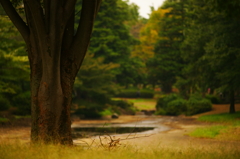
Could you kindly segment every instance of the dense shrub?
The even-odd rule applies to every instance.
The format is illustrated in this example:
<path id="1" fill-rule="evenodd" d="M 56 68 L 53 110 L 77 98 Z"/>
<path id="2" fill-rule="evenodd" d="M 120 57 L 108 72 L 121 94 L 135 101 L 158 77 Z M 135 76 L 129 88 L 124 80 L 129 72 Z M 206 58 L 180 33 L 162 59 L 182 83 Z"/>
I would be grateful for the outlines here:
<path id="1" fill-rule="evenodd" d="M 125 100 L 112 100 L 110 103 L 110 105 L 112 105 L 125 109 L 126 108 L 134 106 L 133 105 L 133 103 L 131 102 L 129 102 Z"/>
<path id="2" fill-rule="evenodd" d="M 154 91 L 152 90 L 143 89 L 139 90 L 137 89 L 124 89 L 126 90 L 121 90 L 121 92 L 116 95 L 116 97 L 125 98 L 153 98 L 154 96 Z"/>
<path id="3" fill-rule="evenodd" d="M 13 106 L 17 108 L 18 109 L 13 112 L 16 115 L 30 115 L 31 113 L 31 93 L 32 92 L 28 91 L 23 93 L 16 95 L 18 96 L 13 97 L 13 98 L 12 102 Z"/>
<path id="4" fill-rule="evenodd" d="M 11 105 L 9 101 L 7 101 L 9 100 L 0 95 L 0 111 L 8 110 L 9 109 Z"/>
<path id="5" fill-rule="evenodd" d="M 185 111 L 186 113 L 187 107 L 187 101 L 183 99 L 177 99 L 175 100 L 174 100 L 170 102 L 167 104 L 166 113 L 168 115 L 179 115 L 184 113 Z"/>
<path id="6" fill-rule="evenodd" d="M 220 98 L 219 97 L 215 95 L 207 94 L 206 97 L 206 99 L 210 100 L 212 103 L 213 104 L 220 104 L 221 102 Z"/>
<path id="7" fill-rule="evenodd" d="M 165 115 L 179 115 L 185 112 L 187 108 L 186 104 L 186 100 L 182 99 L 179 95 L 175 94 L 169 94 L 171 95 L 166 95 L 158 99 L 156 107 L 157 111 L 156 114 Z"/>
<path id="8" fill-rule="evenodd" d="M 186 115 L 192 115 L 202 113 L 208 111 L 210 111 L 212 108 L 212 104 L 210 100 L 203 98 L 199 95 L 193 94 L 195 95 L 190 96 L 189 100 L 187 102 L 187 110 Z"/>
<path id="9" fill-rule="evenodd" d="M 158 99 L 157 103 L 156 108 L 157 109 L 156 114 L 165 115 L 179 115 L 181 114 L 192 115 L 209 111 L 212 109 L 212 105 L 211 101 L 205 98 L 204 98 L 199 94 L 192 94 L 188 100 L 182 99 L 179 95 L 175 94 L 169 94 L 171 95 L 166 95 Z"/>
<path id="10" fill-rule="evenodd" d="M 110 102 L 111 108 L 113 111 L 114 112 L 118 114 L 133 115 L 135 114 L 137 110 L 134 106 L 132 102 L 129 102 L 125 100 L 114 100 Z"/>
<path id="11" fill-rule="evenodd" d="M 165 109 L 167 107 L 168 103 L 177 99 L 180 98 L 177 94 L 168 94 L 170 95 L 165 95 L 159 98 L 157 102 L 156 107 L 157 110 L 161 109 Z"/>
<path id="12" fill-rule="evenodd" d="M 105 106 L 101 105 L 100 105 L 96 103 L 85 101 L 81 100 L 83 101 L 79 101 L 79 103 L 76 103 L 79 105 L 79 109 L 78 109 L 73 113 L 76 115 L 80 117 L 81 118 L 88 118 L 92 119 L 99 118 L 101 117 L 101 113 L 105 108 Z"/>
<path id="13" fill-rule="evenodd" d="M 74 113 L 76 115 L 80 117 L 81 118 L 88 118 L 93 119 L 100 118 L 105 115 L 108 115 L 116 113 L 118 114 L 122 114 L 133 115 L 135 114 L 137 110 L 133 105 L 133 103 L 123 100 L 113 100 L 108 103 L 104 105 L 100 105 L 100 104 L 82 100 L 80 101 L 75 101 L 76 104 L 80 106 L 79 107 Z"/>

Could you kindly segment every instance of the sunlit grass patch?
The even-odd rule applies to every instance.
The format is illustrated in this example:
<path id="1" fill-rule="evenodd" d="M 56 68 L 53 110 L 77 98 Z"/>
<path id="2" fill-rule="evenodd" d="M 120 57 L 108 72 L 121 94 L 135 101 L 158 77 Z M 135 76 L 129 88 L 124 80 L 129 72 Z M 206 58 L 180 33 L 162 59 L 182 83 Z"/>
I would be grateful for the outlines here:
<path id="1" fill-rule="evenodd" d="M 135 99 L 128 99 L 128 101 L 133 102 L 135 107 L 136 107 L 140 110 L 151 110 L 155 109 L 156 105 L 156 99 L 150 99 L 139 98 Z"/>
<path id="2" fill-rule="evenodd" d="M 205 115 L 198 118 L 199 121 L 212 122 L 224 123 L 231 122 L 229 123 L 236 122 L 240 123 L 240 112 L 237 112 L 232 114 L 228 113 L 217 114 L 211 115 Z"/>
<path id="3" fill-rule="evenodd" d="M 156 107 L 156 99 L 139 98 L 138 98 L 112 98 L 112 100 L 124 100 L 134 103 L 134 105 L 137 109 L 142 110 L 154 110 Z"/>
<path id="4" fill-rule="evenodd" d="M 213 126 L 209 126 L 202 128 L 198 128 L 193 131 L 194 132 L 189 133 L 190 136 L 196 137 L 213 138 L 223 140 L 240 140 L 240 112 L 237 112 L 233 114 L 227 113 L 218 114 L 210 115 L 205 115 L 198 118 L 199 121 L 209 122 L 213 123 L 217 123 L 218 125 Z"/>
<path id="5" fill-rule="evenodd" d="M 134 102 L 156 102 L 156 99 L 147 99 L 141 98 L 138 98 L 134 99 L 128 99 L 129 101 Z"/>
<path id="6" fill-rule="evenodd" d="M 211 126 L 202 128 L 198 128 L 193 131 L 194 132 L 189 133 L 189 135 L 194 137 L 209 138 L 214 138 L 222 132 L 224 132 L 224 130 L 228 129 L 228 126 L 221 125 L 217 125 L 215 126 Z"/>

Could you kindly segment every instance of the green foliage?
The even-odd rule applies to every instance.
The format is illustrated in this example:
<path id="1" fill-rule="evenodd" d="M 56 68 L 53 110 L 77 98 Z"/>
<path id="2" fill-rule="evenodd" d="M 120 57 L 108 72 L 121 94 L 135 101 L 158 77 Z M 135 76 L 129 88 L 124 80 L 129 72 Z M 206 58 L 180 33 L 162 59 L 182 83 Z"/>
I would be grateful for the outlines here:
<path id="1" fill-rule="evenodd" d="M 134 115 L 135 115 L 135 114 L 137 110 L 137 108 L 135 108 L 133 103 L 126 100 L 113 100 L 109 103 L 111 106 L 112 111 L 118 114 Z"/>
<path id="2" fill-rule="evenodd" d="M 110 109 L 106 109 L 102 111 L 99 113 L 101 116 L 108 116 L 113 114 L 113 113 Z"/>
<path id="3" fill-rule="evenodd" d="M 181 98 L 179 95 L 175 94 L 168 94 L 170 95 L 166 95 L 158 99 L 156 107 L 157 111 L 156 114 L 165 115 L 179 115 L 185 112 L 187 108 L 187 101 Z"/>
<path id="4" fill-rule="evenodd" d="M 169 115 L 179 115 L 184 113 L 187 109 L 187 101 L 183 99 L 176 99 L 176 100 L 169 102 L 166 109 L 166 114 Z"/>
<path id="5" fill-rule="evenodd" d="M 170 95 L 165 95 L 159 98 L 157 102 L 156 107 L 157 111 L 159 109 L 165 109 L 167 107 L 168 103 L 175 100 L 181 98 L 176 94 L 168 94 Z"/>
<path id="6" fill-rule="evenodd" d="M 16 113 L 25 115 L 30 113 L 30 97 L 31 96 L 27 95 L 29 98 L 25 98 L 24 96 L 29 93 L 30 89 L 28 84 L 29 80 L 29 70 L 28 57 L 26 56 L 25 45 L 19 33 L 8 17 L 1 15 L 0 18 L 0 42 L 1 40 L 0 47 L 0 93 L 1 109 L 7 109 L 11 106 L 19 108 Z M 4 100 L 3 98 L 4 95 Z"/>
<path id="7" fill-rule="evenodd" d="M 106 107 L 107 106 L 103 105 L 93 102 L 84 100 L 77 100 L 79 101 L 75 101 L 73 102 L 79 105 L 77 110 L 73 113 L 76 115 L 77 115 L 82 118 L 87 118 L 94 119 L 99 118 L 101 117 L 101 113 Z"/>
<path id="8" fill-rule="evenodd" d="M 207 99 L 202 98 L 202 96 L 198 94 L 195 94 L 191 95 L 187 103 L 187 110 L 186 114 L 188 115 L 192 115 L 202 113 L 208 111 L 210 111 L 212 109 L 212 105 L 211 101 L 210 101 Z"/>
<path id="9" fill-rule="evenodd" d="M 182 97 L 177 94 L 168 94 L 170 95 L 165 95 L 162 97 L 158 99 L 156 106 L 157 111 L 156 114 L 167 115 L 179 115 L 181 114 L 192 115 L 209 111 L 212 109 L 212 104 L 208 99 L 202 98 L 202 96 L 198 94 L 192 94 L 188 100 L 183 99 Z"/>
<path id="10" fill-rule="evenodd" d="M 131 102 L 126 101 L 128 100 L 111 100 L 110 104 L 121 108 L 124 109 L 129 108 L 127 107 L 132 107 L 133 105 L 133 103 Z"/>
<path id="11" fill-rule="evenodd" d="M 173 0 L 175 1 L 166 1 L 161 8 L 169 10 L 169 12 L 165 13 L 160 22 L 158 23 L 160 30 L 158 34 L 158 39 L 155 44 L 155 48 L 154 50 L 155 54 L 153 58 L 148 61 L 148 67 L 150 70 L 151 75 L 153 79 L 157 80 L 156 83 L 161 85 L 161 90 L 165 93 L 172 93 L 172 87 L 176 81 L 176 77 L 180 74 L 183 66 L 183 61 L 181 57 L 180 47 L 183 40 L 184 13 L 184 1 L 179 1 Z"/>
<path id="12" fill-rule="evenodd" d="M 212 104 L 220 104 L 221 102 L 220 98 L 219 97 L 215 95 L 208 94 L 204 97 L 209 100 L 210 100 Z"/>
<path id="13" fill-rule="evenodd" d="M 21 47 L 25 46 L 24 43 L 24 42 L 21 37 L 20 34 L 10 20 L 7 16 L 1 15 L 0 16 L 0 42 L 1 40 L 0 47 L 0 51 L 3 51 L 7 53 L 11 53 L 15 52 L 15 54 L 22 55 L 26 54 L 25 50 Z"/>
<path id="14" fill-rule="evenodd" d="M 15 113 L 13 114 L 20 115 L 30 115 L 31 113 L 31 92 L 29 91 L 25 92 L 24 92 L 17 95 L 13 97 L 12 102 L 13 104 L 11 105 L 13 105 L 18 109 L 12 113 Z"/>
<path id="15" fill-rule="evenodd" d="M 121 92 L 117 94 L 116 97 L 127 98 L 140 98 L 138 97 L 143 98 L 153 98 L 154 94 L 154 91 L 153 90 L 143 89 L 140 90 L 136 88 L 136 89 L 134 88 L 132 89 L 124 89 L 120 91 Z"/>
<path id="16" fill-rule="evenodd" d="M 133 58 L 130 58 L 131 49 L 131 45 L 135 44 L 137 42 L 130 33 L 130 29 L 133 24 L 137 21 L 138 14 L 138 10 L 137 6 L 133 4 L 129 4 L 125 1 L 121 0 L 103 0 L 99 11 L 94 24 L 93 32 L 89 49 L 89 51 L 95 54 L 94 57 L 104 57 L 104 63 L 113 63 L 121 65 L 112 70 L 116 76 L 115 81 L 119 84 L 123 85 L 132 84 L 138 81 L 143 75 L 143 74 L 138 73 L 140 68 L 139 65 L 139 61 Z"/>
<path id="17" fill-rule="evenodd" d="M 7 99 L 0 95 L 0 111 L 8 110 L 9 109 L 11 105 L 8 99 Z"/>
<path id="18" fill-rule="evenodd" d="M 97 118 L 101 116 L 99 113 L 105 109 L 106 107 L 105 105 L 109 102 L 111 97 L 114 93 L 116 88 L 117 88 L 116 84 L 112 81 L 114 81 L 114 73 L 111 71 L 119 65 L 110 63 L 110 64 L 103 64 L 104 58 L 100 57 L 94 59 L 92 54 L 87 54 L 85 58 L 81 68 L 77 76 L 74 87 L 75 93 L 73 99 L 73 103 L 79 105 L 81 109 L 75 113 L 83 115 L 88 118 Z"/>

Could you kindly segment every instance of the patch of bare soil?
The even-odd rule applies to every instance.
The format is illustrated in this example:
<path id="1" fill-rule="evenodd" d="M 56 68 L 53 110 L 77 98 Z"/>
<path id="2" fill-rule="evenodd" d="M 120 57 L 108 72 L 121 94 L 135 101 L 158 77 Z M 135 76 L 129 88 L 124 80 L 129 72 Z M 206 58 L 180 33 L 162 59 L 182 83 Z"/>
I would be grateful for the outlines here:
<path id="1" fill-rule="evenodd" d="M 229 138 L 229 133 L 225 133 L 226 136 L 227 134 L 227 140 L 210 139 L 204 138 L 196 138 L 188 136 L 187 134 L 197 128 L 200 128 L 210 124 L 208 123 L 201 122 L 196 120 L 196 118 L 202 115 L 207 115 L 214 114 L 225 113 L 229 112 L 229 105 L 213 105 L 213 110 L 202 114 L 200 114 L 190 117 L 181 116 L 177 117 L 162 117 L 160 118 L 164 118 L 164 124 L 170 126 L 172 129 L 168 131 L 158 133 L 146 138 L 137 138 L 129 142 L 128 144 L 136 145 L 140 147 L 151 147 L 168 148 L 181 150 L 186 149 L 192 148 L 197 149 L 207 149 L 211 150 L 213 148 L 218 148 L 220 152 L 222 149 L 226 150 L 230 150 L 234 149 L 238 150 L 240 149 L 240 145 L 238 140 L 233 139 Z M 235 109 L 237 110 L 235 111 L 240 111 L 240 104 L 236 104 Z M 235 132 L 231 132 L 232 135 Z M 222 139 L 225 136 L 221 136 Z M 239 131 L 238 129 L 235 131 Z"/>

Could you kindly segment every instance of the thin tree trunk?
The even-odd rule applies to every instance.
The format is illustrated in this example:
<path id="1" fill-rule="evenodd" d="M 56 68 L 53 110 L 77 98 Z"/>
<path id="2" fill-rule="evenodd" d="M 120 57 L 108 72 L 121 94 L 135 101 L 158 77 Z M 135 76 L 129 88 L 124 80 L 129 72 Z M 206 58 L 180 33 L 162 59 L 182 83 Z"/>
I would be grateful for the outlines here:
<path id="1" fill-rule="evenodd" d="M 235 93 L 232 89 L 232 91 L 230 91 L 230 104 L 229 113 L 235 113 Z"/>

